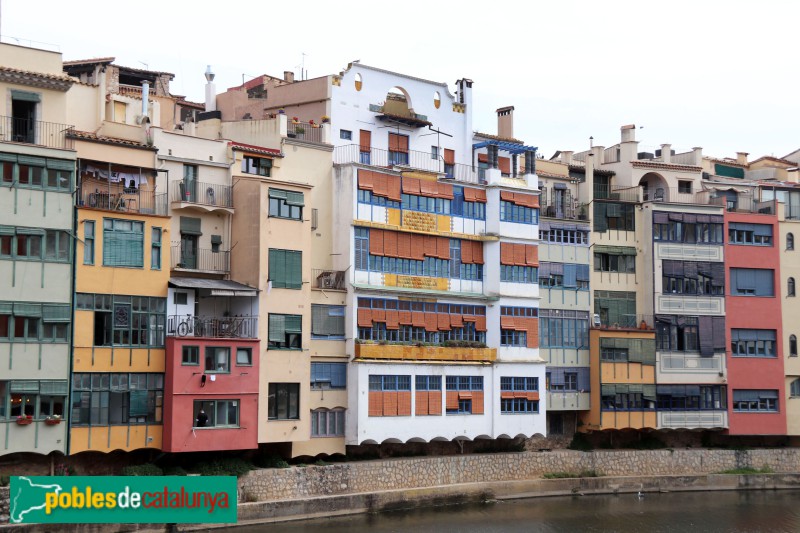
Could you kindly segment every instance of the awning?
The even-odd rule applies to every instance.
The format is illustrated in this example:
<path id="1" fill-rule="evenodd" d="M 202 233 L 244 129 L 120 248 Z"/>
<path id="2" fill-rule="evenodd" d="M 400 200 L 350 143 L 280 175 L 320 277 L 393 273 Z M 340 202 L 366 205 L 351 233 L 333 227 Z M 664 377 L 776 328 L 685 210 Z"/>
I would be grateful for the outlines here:
<path id="1" fill-rule="evenodd" d="M 526 146 L 522 144 L 513 143 L 505 141 L 491 140 L 473 143 L 473 151 L 479 149 L 486 147 L 490 145 L 497 146 L 499 150 L 503 150 L 512 154 L 521 154 L 527 151 L 536 152 L 538 148 L 533 146 Z"/>
<path id="2" fill-rule="evenodd" d="M 257 296 L 258 289 L 234 281 L 226 280 L 220 280 L 197 278 L 170 278 L 169 282 L 169 286 L 175 288 L 188 288 L 209 290 L 212 296 L 230 296 L 253 297 Z"/>

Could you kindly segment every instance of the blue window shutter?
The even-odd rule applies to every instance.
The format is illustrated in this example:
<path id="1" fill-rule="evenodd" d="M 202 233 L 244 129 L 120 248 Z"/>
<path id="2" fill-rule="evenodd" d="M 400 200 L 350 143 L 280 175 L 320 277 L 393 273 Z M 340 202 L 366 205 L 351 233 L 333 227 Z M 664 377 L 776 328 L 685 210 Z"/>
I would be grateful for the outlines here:
<path id="1" fill-rule="evenodd" d="M 577 264 L 564 264 L 563 271 L 563 284 L 565 288 L 577 288 Z"/>

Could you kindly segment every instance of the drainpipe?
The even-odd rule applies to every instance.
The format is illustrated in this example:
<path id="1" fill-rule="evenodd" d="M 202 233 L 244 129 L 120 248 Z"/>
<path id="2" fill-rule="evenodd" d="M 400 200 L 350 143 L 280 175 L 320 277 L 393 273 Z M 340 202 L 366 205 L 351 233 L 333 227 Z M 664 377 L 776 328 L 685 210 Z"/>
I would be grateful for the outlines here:
<path id="1" fill-rule="evenodd" d="M 76 287 L 77 250 L 78 234 L 78 211 L 76 203 L 76 197 L 79 190 L 78 185 L 78 181 L 80 177 L 80 161 L 79 158 L 76 162 L 75 182 L 72 203 L 73 216 L 72 225 L 73 237 L 72 241 L 71 282 L 70 302 L 71 312 L 71 322 L 69 348 L 69 360 L 67 382 L 68 380 L 68 389 L 67 400 L 62 417 L 66 419 L 66 434 L 64 446 L 65 457 L 69 455 L 71 444 L 71 439 L 72 415 L 71 411 L 72 399 L 72 379 L 74 368 L 75 317 L 75 307 L 74 303 Z M 67 416 L 67 409 L 69 409 L 69 416 Z"/>

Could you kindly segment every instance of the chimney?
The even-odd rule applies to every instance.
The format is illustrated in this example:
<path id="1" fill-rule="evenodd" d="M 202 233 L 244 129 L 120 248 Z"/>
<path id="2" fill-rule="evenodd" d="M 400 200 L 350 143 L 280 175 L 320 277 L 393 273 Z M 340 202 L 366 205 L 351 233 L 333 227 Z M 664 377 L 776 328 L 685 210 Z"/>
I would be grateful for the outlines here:
<path id="1" fill-rule="evenodd" d="M 621 127 L 621 142 L 630 142 L 635 141 L 635 125 L 630 123 L 629 125 L 625 125 Z"/>
<path id="2" fill-rule="evenodd" d="M 150 88 L 149 85 L 149 81 L 145 80 L 141 82 L 142 86 L 142 111 L 141 113 L 142 117 L 142 121 L 144 121 L 144 118 L 148 117 L 149 92 Z"/>
<path id="3" fill-rule="evenodd" d="M 693 164 L 696 166 L 701 166 L 702 164 L 702 147 L 694 147 L 692 148 L 693 154 Z"/>
<path id="4" fill-rule="evenodd" d="M 745 152 L 736 152 L 736 160 L 738 164 L 744 165 L 748 165 L 748 157 L 749 153 Z"/>
<path id="5" fill-rule="evenodd" d="M 572 163 L 572 162 L 574 151 L 561 151 L 561 163 L 568 165 Z"/>
<path id="6" fill-rule="evenodd" d="M 497 135 L 500 137 L 509 138 L 513 138 L 513 116 L 514 106 L 507 106 L 496 110 L 498 119 Z"/>
<path id="7" fill-rule="evenodd" d="M 216 92 L 215 85 L 213 82 L 215 75 L 211 70 L 211 69 L 209 64 L 205 73 L 205 77 L 207 81 L 205 88 L 205 112 L 216 111 Z"/>
<path id="8" fill-rule="evenodd" d="M 288 83 L 292 83 L 295 81 L 294 78 L 294 72 L 292 71 L 284 71 L 284 80 Z"/>
<path id="9" fill-rule="evenodd" d="M 661 158 L 662 162 L 667 163 L 671 163 L 671 154 L 672 150 L 671 148 L 671 144 L 661 144 Z"/>

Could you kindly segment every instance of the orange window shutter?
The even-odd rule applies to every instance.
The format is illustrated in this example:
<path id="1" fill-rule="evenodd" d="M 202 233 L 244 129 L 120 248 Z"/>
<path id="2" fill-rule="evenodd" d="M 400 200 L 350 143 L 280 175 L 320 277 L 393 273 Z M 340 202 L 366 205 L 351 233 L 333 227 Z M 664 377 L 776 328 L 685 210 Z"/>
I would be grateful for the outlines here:
<path id="1" fill-rule="evenodd" d="M 398 407 L 397 412 L 398 416 L 410 416 L 412 412 L 411 409 L 412 405 L 411 398 L 411 391 L 398 391 Z"/>
<path id="2" fill-rule="evenodd" d="M 500 261 L 502 265 L 514 265 L 514 251 L 513 244 L 509 243 L 500 243 L 501 248 Z"/>
<path id="3" fill-rule="evenodd" d="M 373 172 L 362 170 L 358 170 L 358 185 L 359 189 L 369 190 L 373 190 L 374 184 Z"/>
<path id="4" fill-rule="evenodd" d="M 438 182 L 427 180 L 420 180 L 420 191 L 422 195 L 429 197 L 438 197 Z"/>
<path id="5" fill-rule="evenodd" d="M 438 330 L 451 330 L 450 323 L 450 318 L 448 314 L 442 313 L 437 313 L 438 321 Z"/>
<path id="6" fill-rule="evenodd" d="M 501 315 L 501 329 L 515 330 L 516 328 L 514 317 L 512 316 Z"/>
<path id="7" fill-rule="evenodd" d="M 428 398 L 428 408 L 429 414 L 434 415 L 442 415 L 442 395 L 441 391 L 430 391 Z"/>
<path id="8" fill-rule="evenodd" d="M 483 154 L 478 154 L 478 161 L 484 163 L 488 163 L 488 154 L 481 153 Z"/>
<path id="9" fill-rule="evenodd" d="M 483 391 L 474 391 L 472 399 L 472 414 L 484 414 L 484 395 Z"/>
<path id="10" fill-rule="evenodd" d="M 402 181 L 402 192 L 407 194 L 420 195 L 420 180 L 417 178 L 404 177 Z"/>
<path id="11" fill-rule="evenodd" d="M 385 256 L 390 257 L 398 257 L 398 235 L 396 232 L 388 231 L 383 231 L 383 251 Z"/>
<path id="12" fill-rule="evenodd" d="M 398 412 L 398 394 L 395 390 L 390 392 L 383 392 L 383 416 L 397 416 Z"/>
<path id="13" fill-rule="evenodd" d="M 473 263 L 478 264 L 484 264 L 483 253 L 483 242 L 479 241 L 472 241 L 472 257 Z"/>
<path id="14" fill-rule="evenodd" d="M 357 315 L 358 327 L 372 327 L 372 310 L 370 309 L 359 308 Z"/>
<path id="15" fill-rule="evenodd" d="M 369 233 L 370 243 L 370 254 L 373 255 L 384 256 L 384 231 L 376 229 L 371 229 Z"/>
<path id="16" fill-rule="evenodd" d="M 438 197 L 448 199 L 454 199 L 453 187 L 452 185 L 445 183 L 438 183 Z"/>
<path id="17" fill-rule="evenodd" d="M 411 254 L 413 259 L 422 261 L 425 259 L 424 248 L 425 244 L 425 240 L 423 235 L 415 234 L 411 234 Z"/>
<path id="18" fill-rule="evenodd" d="M 433 332 L 438 332 L 438 320 L 437 313 L 431 313 L 425 312 L 425 327 L 426 331 Z"/>
<path id="19" fill-rule="evenodd" d="M 464 200 L 468 202 L 473 202 L 477 200 L 477 195 L 478 189 L 468 188 L 464 187 Z"/>
<path id="20" fill-rule="evenodd" d="M 463 327 L 463 316 L 460 314 L 452 314 L 451 313 L 450 318 L 451 327 L 455 328 L 459 328 Z"/>
<path id="21" fill-rule="evenodd" d="M 513 244 L 514 256 L 514 264 L 520 266 L 526 266 L 525 249 L 525 244 Z"/>
<path id="22" fill-rule="evenodd" d="M 387 176 L 382 174 L 374 174 L 374 184 L 373 193 L 377 196 L 386 197 L 388 192 Z"/>
<path id="23" fill-rule="evenodd" d="M 529 391 L 531 392 L 527 392 L 526 397 L 527 400 L 533 401 L 537 401 L 540 399 L 539 392 L 537 391 Z"/>
<path id="24" fill-rule="evenodd" d="M 386 321 L 386 311 L 383 309 L 373 309 L 372 312 L 372 321 L 375 322 L 381 322 L 385 323 Z"/>
<path id="25" fill-rule="evenodd" d="M 371 132 L 367 130 L 360 130 L 360 151 L 365 152 L 369 152 L 371 149 Z"/>
<path id="26" fill-rule="evenodd" d="M 425 327 L 425 314 L 422 312 L 418 312 L 414 311 L 416 312 L 411 312 L 411 318 L 413 327 Z"/>
<path id="27" fill-rule="evenodd" d="M 504 157 L 498 157 L 498 165 L 502 173 L 507 174 L 511 174 L 511 163 L 510 158 Z"/>
<path id="28" fill-rule="evenodd" d="M 484 315 L 477 315 L 475 322 L 475 327 L 476 331 L 487 331 L 486 316 Z"/>
<path id="29" fill-rule="evenodd" d="M 389 133 L 388 142 L 389 147 L 389 151 L 399 151 L 400 143 L 400 135 L 393 133 Z"/>
<path id="30" fill-rule="evenodd" d="M 459 391 L 458 394 L 458 398 L 461 399 L 470 399 L 474 396 L 472 391 Z"/>
<path id="31" fill-rule="evenodd" d="M 448 238 L 441 237 L 437 239 L 437 256 L 439 259 L 450 260 L 450 242 Z"/>
<path id="32" fill-rule="evenodd" d="M 527 331 L 527 337 L 526 342 L 528 348 L 539 348 L 539 337 L 538 318 L 528 318 Z"/>
<path id="33" fill-rule="evenodd" d="M 534 195 L 533 198 L 531 207 L 536 208 L 540 208 L 540 198 L 538 195 Z"/>
<path id="34" fill-rule="evenodd" d="M 429 414 L 429 391 L 415 391 L 415 416 L 424 416 Z"/>
<path id="35" fill-rule="evenodd" d="M 455 154 L 454 150 L 450 149 L 444 149 L 444 156 L 443 156 L 445 164 L 451 165 L 455 164 Z"/>
<path id="36" fill-rule="evenodd" d="M 409 150 L 409 137 L 404 135 L 399 135 L 398 138 L 398 151 L 405 152 L 407 153 Z"/>
<path id="37" fill-rule="evenodd" d="M 525 260 L 527 266 L 539 266 L 538 255 L 538 246 L 534 245 L 525 245 Z"/>
<path id="38" fill-rule="evenodd" d="M 399 176 L 387 176 L 387 197 L 391 200 L 397 201 L 401 201 L 401 182 Z"/>
<path id="39" fill-rule="evenodd" d="M 514 398 L 514 394 L 513 391 L 502 391 L 501 394 L 501 399 L 512 399 Z"/>
<path id="40" fill-rule="evenodd" d="M 407 233 L 398 233 L 397 235 L 398 257 L 405 259 L 412 259 L 411 250 L 411 235 Z"/>
<path id="41" fill-rule="evenodd" d="M 471 241 L 463 240 L 461 242 L 461 263 L 466 264 L 473 264 L 473 251 Z"/>
<path id="42" fill-rule="evenodd" d="M 369 396 L 368 403 L 369 401 L 368 410 L 369 416 L 383 416 L 383 393 L 379 391 L 369 391 Z"/>
<path id="43" fill-rule="evenodd" d="M 450 410 L 453 409 L 457 410 L 459 406 L 458 397 L 458 391 L 447 391 L 446 396 L 446 409 Z"/>
<path id="44" fill-rule="evenodd" d="M 486 192 L 484 189 L 477 189 L 476 192 L 476 197 L 475 201 L 482 203 L 487 203 L 487 199 Z"/>
<path id="45" fill-rule="evenodd" d="M 526 207 L 533 207 L 533 202 L 536 197 L 534 195 L 519 193 L 515 193 L 514 198 L 514 202 L 518 205 Z"/>
<path id="46" fill-rule="evenodd" d="M 412 313 L 409 311 L 399 311 L 398 315 L 399 323 L 402 325 L 412 325 Z"/>
<path id="47" fill-rule="evenodd" d="M 399 319 L 399 312 L 395 310 L 386 310 L 385 314 L 386 320 L 386 325 L 387 329 L 392 329 L 394 330 L 399 329 L 400 324 Z"/>
<path id="48" fill-rule="evenodd" d="M 437 257 L 437 236 L 430 236 L 426 235 L 424 238 L 424 255 L 431 257 Z"/>
<path id="49" fill-rule="evenodd" d="M 505 201 L 514 202 L 515 197 L 515 193 L 508 191 L 501 191 L 500 194 L 500 199 Z"/>

